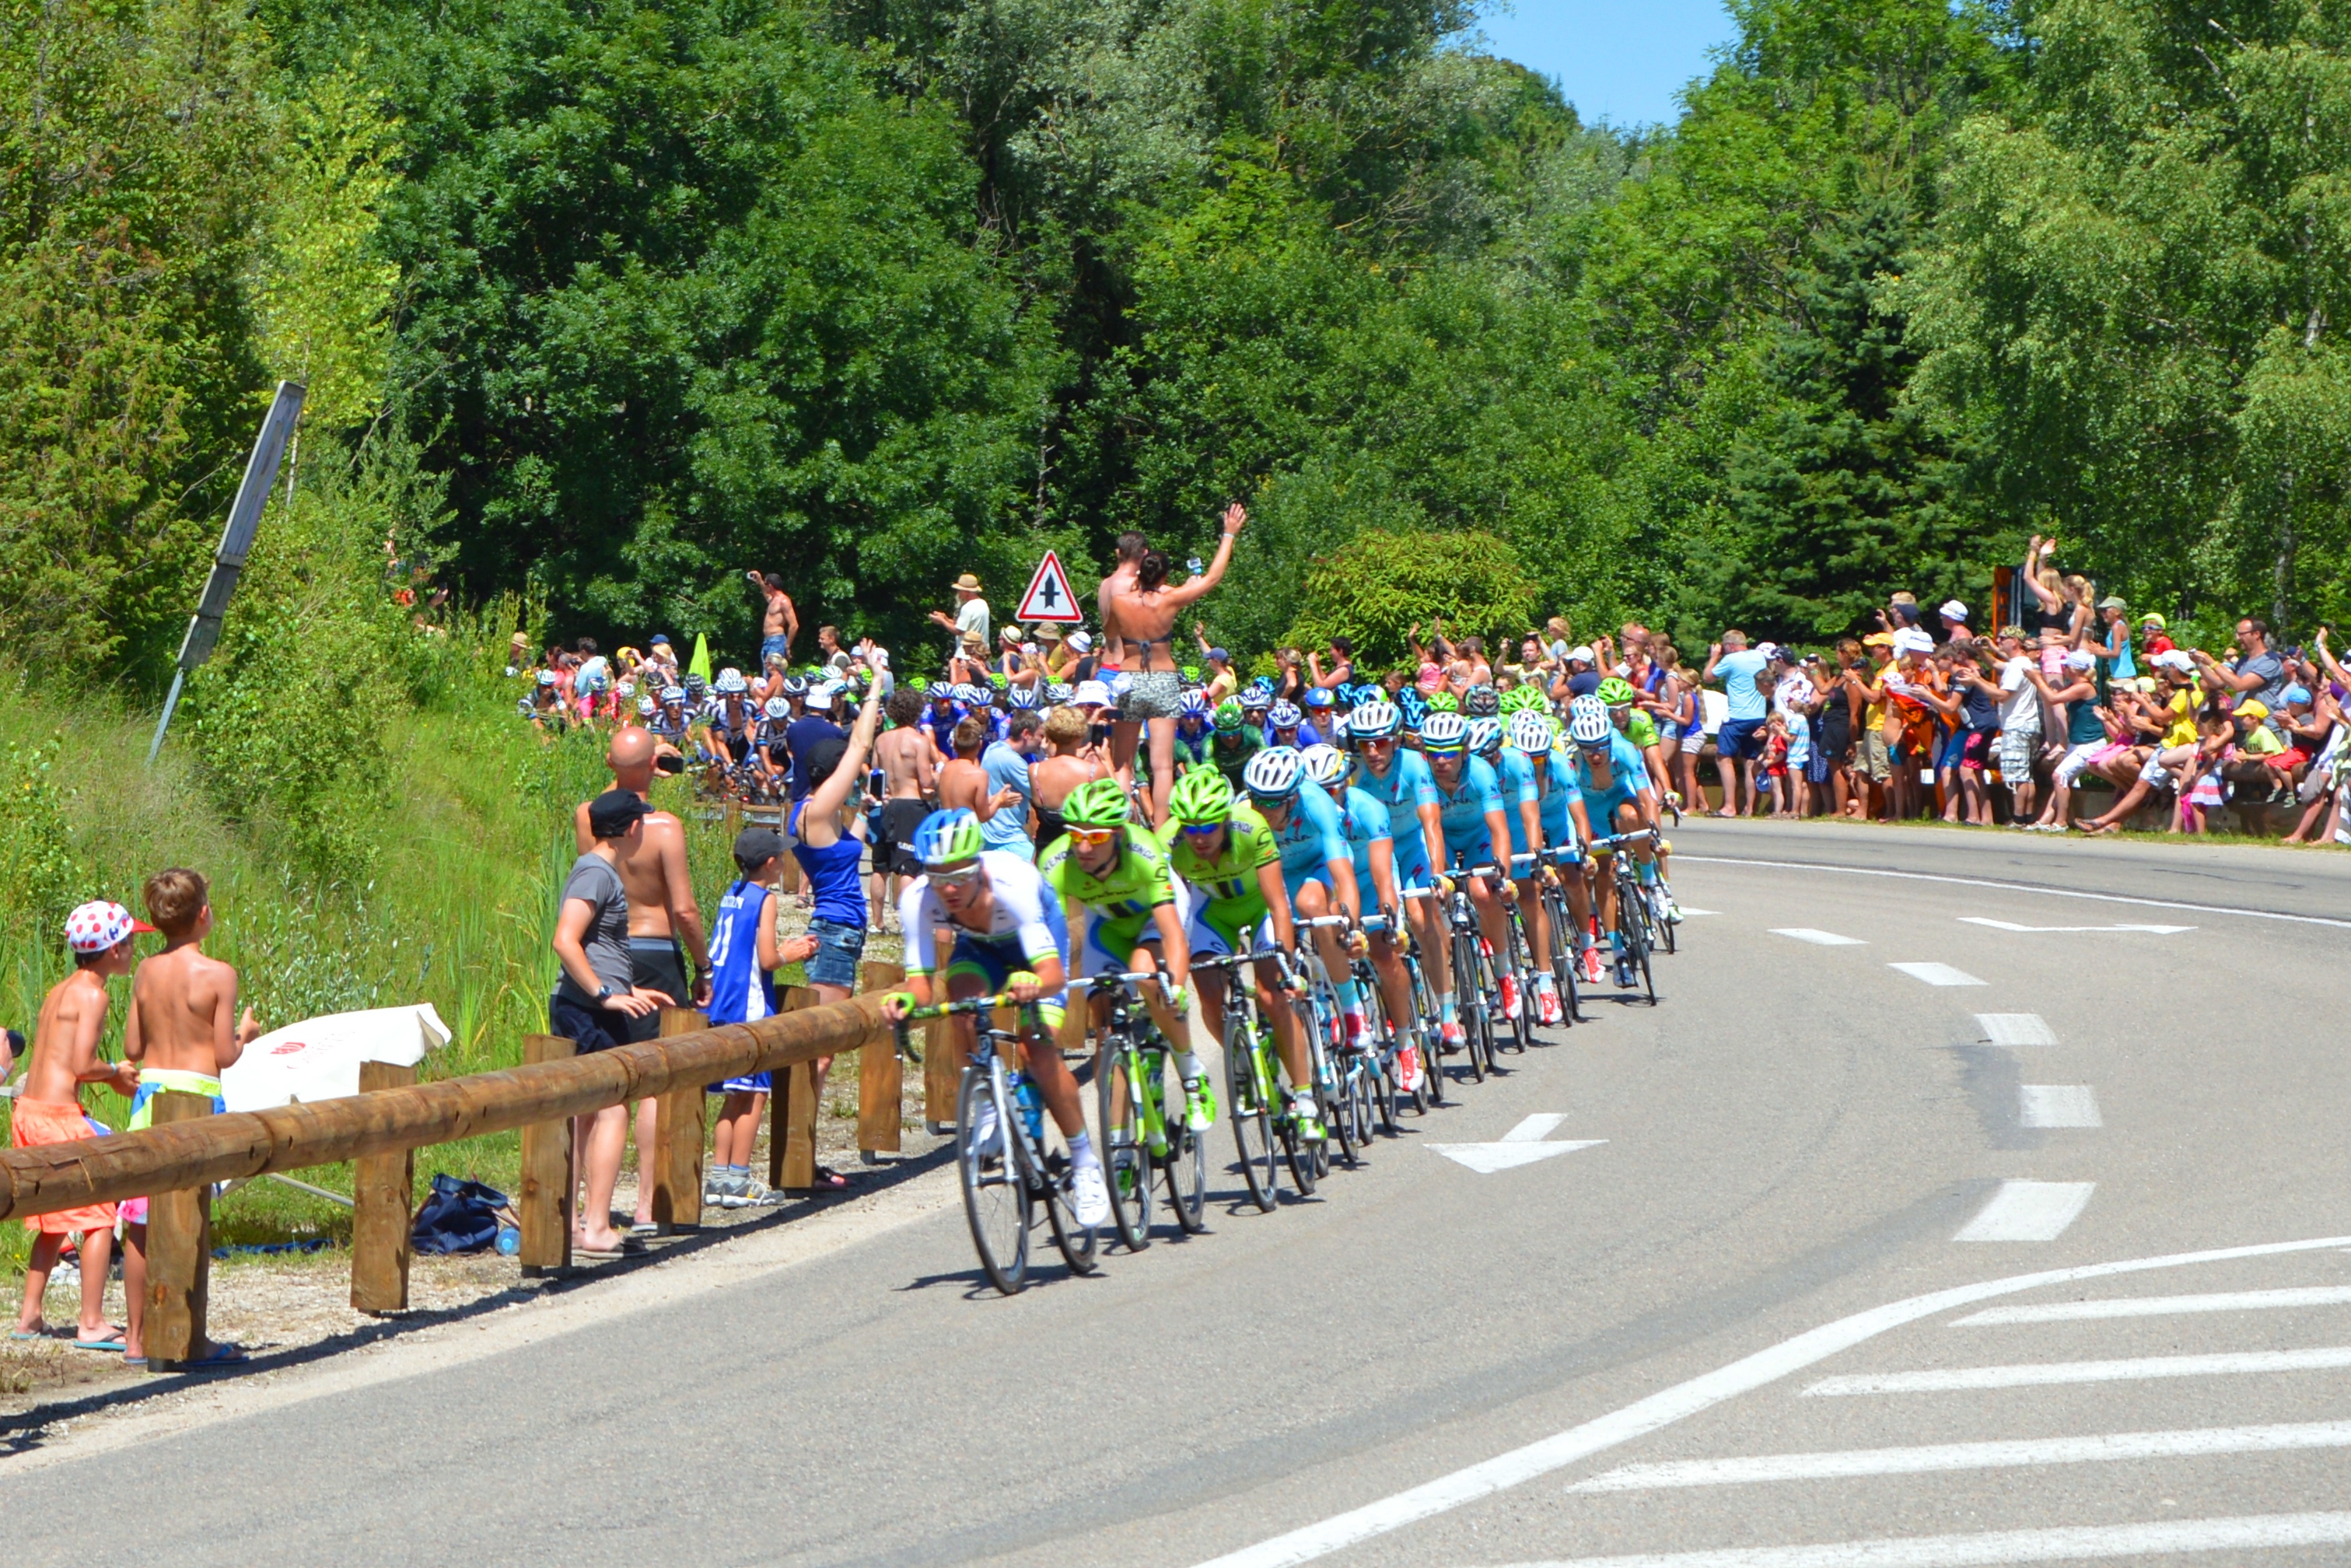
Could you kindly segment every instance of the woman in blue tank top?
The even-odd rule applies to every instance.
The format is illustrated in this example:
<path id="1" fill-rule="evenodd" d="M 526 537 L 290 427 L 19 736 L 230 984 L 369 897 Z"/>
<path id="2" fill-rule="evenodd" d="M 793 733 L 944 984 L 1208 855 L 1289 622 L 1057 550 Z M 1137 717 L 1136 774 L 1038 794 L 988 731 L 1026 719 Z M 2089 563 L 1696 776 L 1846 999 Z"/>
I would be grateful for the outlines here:
<path id="1" fill-rule="evenodd" d="M 788 824 L 793 836 L 792 852 L 805 873 L 814 904 L 809 935 L 816 939 L 817 950 L 806 962 L 806 974 L 820 1003 L 845 1000 L 854 990 L 867 931 L 867 907 L 862 872 L 867 829 L 858 789 L 864 777 L 880 713 L 879 684 L 870 691 L 848 739 L 819 743 L 807 760 L 810 792 L 792 810 Z M 844 1186 L 847 1179 L 820 1166 L 819 1186 Z M 816 1082 L 823 1083 L 832 1059 L 824 1057 L 815 1063 Z"/>

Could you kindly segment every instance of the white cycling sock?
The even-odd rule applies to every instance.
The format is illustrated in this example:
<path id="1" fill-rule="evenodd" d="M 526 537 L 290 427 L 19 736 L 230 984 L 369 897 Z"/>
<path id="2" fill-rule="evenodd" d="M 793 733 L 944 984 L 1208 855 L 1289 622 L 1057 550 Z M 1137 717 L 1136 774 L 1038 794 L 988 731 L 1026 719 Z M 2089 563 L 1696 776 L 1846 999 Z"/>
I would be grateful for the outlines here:
<path id="1" fill-rule="evenodd" d="M 1092 1145 L 1089 1133 L 1081 1131 L 1069 1137 L 1069 1147 L 1073 1166 L 1079 1168 L 1099 1165 L 1099 1157 Z"/>
<path id="2" fill-rule="evenodd" d="M 1176 1053 L 1176 1061 L 1180 1078 L 1188 1085 L 1202 1076 L 1197 1056 L 1189 1051 Z"/>

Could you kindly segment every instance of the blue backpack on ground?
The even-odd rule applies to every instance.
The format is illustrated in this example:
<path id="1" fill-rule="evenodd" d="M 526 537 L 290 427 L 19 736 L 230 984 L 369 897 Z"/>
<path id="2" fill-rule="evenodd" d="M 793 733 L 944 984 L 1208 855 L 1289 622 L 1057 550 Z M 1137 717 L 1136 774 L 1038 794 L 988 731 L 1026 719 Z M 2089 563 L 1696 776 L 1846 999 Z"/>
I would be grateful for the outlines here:
<path id="1" fill-rule="evenodd" d="M 416 1215 L 412 1230 L 412 1248 L 418 1254 L 452 1254 L 484 1250 L 496 1244 L 500 1228 L 498 1211 L 508 1204 L 507 1196 L 483 1184 L 436 1173 L 432 1179 L 432 1192 Z"/>

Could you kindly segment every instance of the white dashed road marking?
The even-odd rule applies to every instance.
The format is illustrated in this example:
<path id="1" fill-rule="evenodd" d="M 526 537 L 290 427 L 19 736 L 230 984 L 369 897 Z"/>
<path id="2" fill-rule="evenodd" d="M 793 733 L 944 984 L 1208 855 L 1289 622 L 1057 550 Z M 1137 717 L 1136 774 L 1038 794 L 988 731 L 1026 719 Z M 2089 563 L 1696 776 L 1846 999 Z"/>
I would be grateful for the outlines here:
<path id="1" fill-rule="evenodd" d="M 1515 1564 L 1510 1568 L 1945 1568 L 2289 1547 L 2351 1542 L 2351 1513 L 2329 1512 L 2215 1518 L 2203 1520 L 1857 1541 L 1824 1544 L 1588 1558 Z"/>
<path id="2" fill-rule="evenodd" d="M 2092 1089 L 2087 1085 L 2021 1085 L 2022 1124 L 2025 1128 L 2096 1128 L 2104 1125 Z"/>
<path id="3" fill-rule="evenodd" d="M 2351 1420 L 2248 1427 L 2112 1433 L 2064 1437 L 1962 1443 L 1636 1464 L 1622 1467 L 1566 1489 L 1572 1492 L 1597 1492 L 1915 1474 L 1945 1471 L 2351 1447 Z"/>
<path id="4" fill-rule="evenodd" d="M 1886 1374 L 1847 1375 L 1823 1379 L 1802 1391 L 1808 1396 L 1927 1393 L 2351 1368 L 2351 1345 L 2280 1352 L 2252 1352 L 2017 1364 Z"/>
<path id="5" fill-rule="evenodd" d="M 2094 1183 L 2051 1183 L 2024 1180 L 2006 1180 L 1979 1214 L 1953 1238 L 1959 1242 L 2047 1241 L 2062 1234 L 2079 1216 L 2094 1191 Z"/>
<path id="6" fill-rule="evenodd" d="M 1888 967 L 1929 985 L 1938 987 L 1970 987 L 1986 985 L 1985 981 L 1947 964 L 1933 962 L 1912 962 L 1908 963 L 1892 963 Z"/>
<path id="7" fill-rule="evenodd" d="M 2007 1047 L 2055 1045 L 2059 1042 L 2053 1030 L 2040 1015 L 2030 1013 L 2014 1014 L 1977 1014 L 1976 1019 L 1989 1043 Z"/>
<path id="8" fill-rule="evenodd" d="M 1950 1326 L 1991 1326 L 2164 1315 L 2294 1309 L 2351 1303 L 2351 1287 L 2325 1286 L 2139 1298 L 2118 1298 L 1990 1309 L 1956 1320 Z"/>
<path id="9" fill-rule="evenodd" d="M 1853 946 L 1866 945 L 1865 940 L 1813 928 L 1774 928 L 1772 933 L 1803 942 L 1823 946 Z"/>
<path id="10" fill-rule="evenodd" d="M 2047 933 L 2132 933 L 2171 935 L 2191 932 L 2198 928 L 2190 926 L 2137 924 L 2122 924 L 2105 925 L 2039 926 L 2022 925 L 1987 917 L 1963 916 L 1958 918 L 1964 923 L 2008 932 L 2041 934 Z"/>

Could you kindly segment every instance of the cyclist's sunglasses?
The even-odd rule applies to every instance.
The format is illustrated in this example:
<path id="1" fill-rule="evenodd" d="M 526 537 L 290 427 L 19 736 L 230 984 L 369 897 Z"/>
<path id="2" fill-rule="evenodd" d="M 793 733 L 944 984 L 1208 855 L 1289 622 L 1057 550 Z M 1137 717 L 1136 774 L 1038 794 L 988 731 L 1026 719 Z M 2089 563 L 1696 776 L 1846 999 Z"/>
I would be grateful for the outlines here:
<path id="1" fill-rule="evenodd" d="M 1397 744 L 1399 738 L 1393 735 L 1357 737 L 1357 745 L 1363 748 L 1384 747 L 1392 747 Z"/>
<path id="2" fill-rule="evenodd" d="M 1187 836 L 1204 838 L 1224 831 L 1228 824 L 1220 821 L 1209 823 L 1184 823 L 1181 830 Z"/>
<path id="3" fill-rule="evenodd" d="M 1430 762 L 1451 759 L 1458 760 L 1466 755 L 1466 749 L 1459 746 L 1446 747 L 1428 747 L 1424 743 L 1424 753 Z"/>
<path id="4" fill-rule="evenodd" d="M 1096 847 L 1108 844 L 1117 837 L 1119 830 L 1115 828 L 1087 828 L 1071 827 L 1066 830 L 1068 836 L 1080 845 Z"/>
<path id="5" fill-rule="evenodd" d="M 983 869 L 977 861 L 959 867 L 930 867 L 927 872 L 927 877 L 934 884 L 963 889 L 972 886 L 982 876 Z"/>

